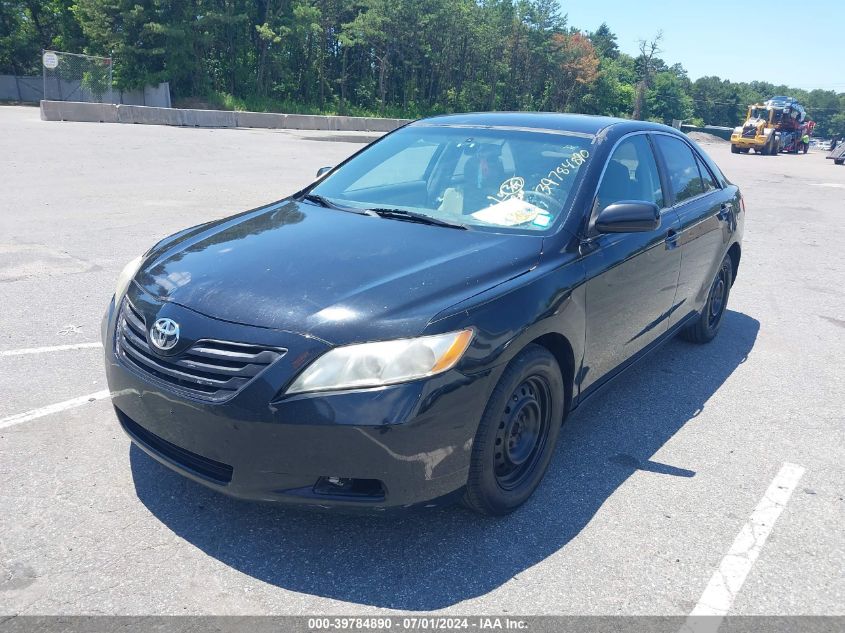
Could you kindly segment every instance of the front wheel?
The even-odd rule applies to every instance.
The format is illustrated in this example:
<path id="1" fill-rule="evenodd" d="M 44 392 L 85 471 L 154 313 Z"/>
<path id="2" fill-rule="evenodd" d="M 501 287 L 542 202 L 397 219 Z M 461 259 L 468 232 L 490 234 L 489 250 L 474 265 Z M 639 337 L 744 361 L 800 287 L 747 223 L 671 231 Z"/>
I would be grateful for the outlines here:
<path id="1" fill-rule="evenodd" d="M 487 404 L 474 440 L 464 502 L 469 507 L 479 513 L 492 516 L 508 514 L 524 503 L 536 489 L 543 477 L 553 454 L 564 413 L 564 386 L 560 367 L 552 354 L 541 346 L 533 344 L 528 346 L 508 365 L 496 386 Z"/>
<path id="2" fill-rule="evenodd" d="M 717 334 L 725 312 L 733 279 L 733 269 L 730 257 L 726 255 L 722 262 L 710 289 L 703 311 L 693 323 L 681 331 L 681 337 L 688 341 L 701 344 L 711 341 Z"/>

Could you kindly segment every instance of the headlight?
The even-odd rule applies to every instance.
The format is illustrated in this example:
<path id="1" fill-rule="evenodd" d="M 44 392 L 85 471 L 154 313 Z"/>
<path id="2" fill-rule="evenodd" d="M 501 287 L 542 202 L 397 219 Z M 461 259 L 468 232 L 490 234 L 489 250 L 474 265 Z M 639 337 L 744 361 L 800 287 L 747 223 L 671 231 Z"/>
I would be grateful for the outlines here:
<path id="1" fill-rule="evenodd" d="M 464 354 L 473 336 L 473 331 L 469 329 L 445 334 L 409 339 L 351 345 L 332 349 L 309 365 L 288 389 L 286 393 L 290 394 L 311 391 L 372 387 L 404 382 L 441 373 L 453 367 Z"/>
<path id="2" fill-rule="evenodd" d="M 139 256 L 127 263 L 118 277 L 115 289 L 115 300 L 116 304 L 119 303 L 128 288 L 130 283 L 140 267 L 143 260 L 143 256 Z"/>

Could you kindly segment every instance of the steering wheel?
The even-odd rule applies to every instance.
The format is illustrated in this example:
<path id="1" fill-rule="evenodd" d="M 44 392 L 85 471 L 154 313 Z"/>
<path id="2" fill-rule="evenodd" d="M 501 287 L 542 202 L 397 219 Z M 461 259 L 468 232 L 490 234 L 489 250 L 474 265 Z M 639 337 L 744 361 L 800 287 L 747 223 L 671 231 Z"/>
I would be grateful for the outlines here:
<path id="1" fill-rule="evenodd" d="M 553 213 L 552 209 L 557 210 L 560 208 L 561 204 L 556 198 L 550 195 L 539 192 L 535 190 L 525 190 L 523 193 L 523 199 L 549 212 L 549 213 Z"/>

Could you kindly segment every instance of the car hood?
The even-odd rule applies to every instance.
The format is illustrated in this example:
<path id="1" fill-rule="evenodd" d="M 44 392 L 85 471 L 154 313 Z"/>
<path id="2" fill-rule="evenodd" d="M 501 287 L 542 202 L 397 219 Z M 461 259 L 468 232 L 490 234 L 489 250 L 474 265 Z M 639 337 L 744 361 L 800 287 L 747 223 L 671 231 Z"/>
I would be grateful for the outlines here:
<path id="1" fill-rule="evenodd" d="M 542 236 L 493 233 L 479 230 L 460 230 L 343 212 L 289 199 L 234 217 L 187 230 L 164 240 L 150 250 L 134 280 L 148 293 L 162 301 L 170 301 L 206 315 L 231 322 L 284 330 L 314 336 L 334 344 L 418 335 L 437 312 L 534 268 L 542 250 Z"/>

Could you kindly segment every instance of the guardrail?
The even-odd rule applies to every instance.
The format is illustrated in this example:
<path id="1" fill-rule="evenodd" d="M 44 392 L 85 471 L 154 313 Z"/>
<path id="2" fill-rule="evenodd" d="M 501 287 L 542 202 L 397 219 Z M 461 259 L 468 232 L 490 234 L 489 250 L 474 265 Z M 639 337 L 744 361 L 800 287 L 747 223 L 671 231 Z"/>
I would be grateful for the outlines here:
<path id="1" fill-rule="evenodd" d="M 387 132 L 407 123 L 408 119 L 290 114 L 167 108 L 129 105 L 41 100 L 41 120 L 54 121 L 70 121 L 164 125 L 192 127 L 231 128 L 239 127 L 252 128 Z"/>

